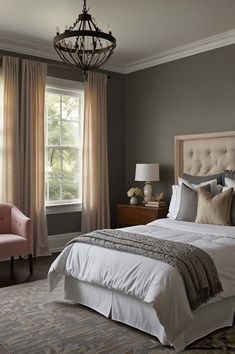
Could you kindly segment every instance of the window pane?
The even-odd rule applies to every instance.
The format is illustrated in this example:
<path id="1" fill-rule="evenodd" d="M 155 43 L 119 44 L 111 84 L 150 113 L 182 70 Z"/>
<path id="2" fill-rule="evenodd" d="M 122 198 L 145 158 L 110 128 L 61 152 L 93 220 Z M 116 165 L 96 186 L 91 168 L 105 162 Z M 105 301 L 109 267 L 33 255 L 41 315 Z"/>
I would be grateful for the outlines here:
<path id="1" fill-rule="evenodd" d="M 51 93 L 47 93 L 46 96 L 46 105 L 48 112 L 48 117 L 53 117 L 59 119 L 60 119 L 60 95 Z"/>
<path id="2" fill-rule="evenodd" d="M 60 117 L 60 95 L 53 94 L 49 94 L 47 95 L 46 96 L 47 112 L 48 128 L 48 144 L 51 145 L 60 145 L 61 134 Z"/>
<path id="3" fill-rule="evenodd" d="M 62 134 L 62 145 L 67 146 L 78 146 L 79 140 L 79 134 L 78 127 L 78 123 L 71 122 L 67 121 L 63 121 Z"/>
<path id="4" fill-rule="evenodd" d="M 62 96 L 62 119 L 69 120 L 74 120 L 78 121 L 79 119 L 79 98 L 77 97 Z"/>
<path id="5" fill-rule="evenodd" d="M 78 178 L 79 168 L 79 154 L 77 149 L 63 149 L 63 170 L 62 172 L 64 177 L 73 177 L 77 176 Z"/>
<path id="6" fill-rule="evenodd" d="M 61 199 L 60 194 L 61 183 L 61 179 L 57 178 L 50 178 L 49 180 L 48 178 L 49 188 L 49 201 L 56 201 Z"/>
<path id="7" fill-rule="evenodd" d="M 60 149 L 56 148 L 48 148 L 47 157 L 48 155 L 48 161 L 47 172 L 48 176 L 53 176 L 53 177 L 57 176 L 61 176 L 61 153 Z"/>
<path id="8" fill-rule="evenodd" d="M 78 179 L 66 178 L 64 178 L 62 182 L 63 183 L 62 190 L 62 196 L 63 200 L 67 200 L 78 199 L 79 197 L 79 186 Z"/>
<path id="9" fill-rule="evenodd" d="M 48 145 L 60 145 L 61 135 L 61 125 L 59 120 L 49 119 L 48 120 Z"/>

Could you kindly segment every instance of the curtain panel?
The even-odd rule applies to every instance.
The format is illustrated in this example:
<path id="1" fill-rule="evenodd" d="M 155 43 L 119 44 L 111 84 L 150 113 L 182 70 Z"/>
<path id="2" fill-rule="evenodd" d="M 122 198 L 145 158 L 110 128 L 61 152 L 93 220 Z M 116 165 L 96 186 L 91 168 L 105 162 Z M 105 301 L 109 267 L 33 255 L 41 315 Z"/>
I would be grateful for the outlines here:
<path id="1" fill-rule="evenodd" d="M 89 72 L 87 81 L 85 83 L 85 101 L 84 124 L 83 157 L 83 193 L 82 232 L 88 232 L 92 230 L 106 228 L 110 227 L 109 191 L 108 172 L 107 136 L 107 100 L 106 96 L 107 76 L 100 73 Z"/>
<path id="2" fill-rule="evenodd" d="M 19 184 L 20 176 L 19 169 L 20 171 L 19 160 L 19 59 L 14 57 L 6 57 L 5 55 L 2 59 L 2 93 L 3 91 L 2 100 L 1 125 L 1 180 L 0 197 L 1 203 L 8 203 L 13 204 L 19 207 L 20 201 L 20 191 Z"/>
<path id="3" fill-rule="evenodd" d="M 47 225 L 46 221 L 44 197 L 44 102 L 47 64 L 26 60 L 21 61 L 17 58 L 4 56 L 2 59 L 1 90 L 3 94 L 1 98 L 0 133 L 0 175 L 0 203 L 7 203 L 15 205 L 19 208 L 32 219 L 33 231 L 33 252 L 35 256 L 49 254 L 48 243 Z"/>
<path id="4" fill-rule="evenodd" d="M 22 67 L 21 103 L 20 120 L 20 206 L 21 210 L 32 218 L 33 232 L 33 251 L 35 256 L 45 255 L 49 254 L 47 225 L 45 209 L 45 178 L 44 153 L 45 149 L 44 140 L 44 109 L 45 91 L 47 68 L 47 64 L 29 60 L 22 60 Z"/>

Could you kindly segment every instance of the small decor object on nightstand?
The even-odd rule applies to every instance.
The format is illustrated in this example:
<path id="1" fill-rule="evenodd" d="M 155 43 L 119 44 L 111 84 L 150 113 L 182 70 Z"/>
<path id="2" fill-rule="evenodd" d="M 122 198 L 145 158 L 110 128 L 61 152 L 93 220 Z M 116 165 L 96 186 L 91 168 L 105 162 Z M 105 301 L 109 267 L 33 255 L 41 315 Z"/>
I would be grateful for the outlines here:
<path id="1" fill-rule="evenodd" d="M 150 201 L 145 204 L 145 206 L 158 207 L 156 208 L 166 206 L 166 204 L 164 200 L 163 199 L 163 192 L 162 192 L 157 195 L 155 195 L 154 200 Z"/>
<path id="2" fill-rule="evenodd" d="M 134 188 L 129 189 L 127 193 L 127 196 L 130 197 L 130 204 L 133 205 L 137 205 L 138 203 L 138 197 L 142 197 L 143 195 L 142 191 L 141 189 L 137 187 L 132 187 Z"/>

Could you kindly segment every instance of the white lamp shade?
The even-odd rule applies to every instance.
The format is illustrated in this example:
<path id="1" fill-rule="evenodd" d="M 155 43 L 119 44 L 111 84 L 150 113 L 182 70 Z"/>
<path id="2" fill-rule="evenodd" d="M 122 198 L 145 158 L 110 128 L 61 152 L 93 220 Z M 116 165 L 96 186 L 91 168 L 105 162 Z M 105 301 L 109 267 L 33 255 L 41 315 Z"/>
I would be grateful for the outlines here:
<path id="1" fill-rule="evenodd" d="M 135 179 L 135 181 L 146 181 L 150 182 L 153 181 L 159 181 L 159 164 L 155 163 L 145 163 L 141 164 L 136 164 Z"/>

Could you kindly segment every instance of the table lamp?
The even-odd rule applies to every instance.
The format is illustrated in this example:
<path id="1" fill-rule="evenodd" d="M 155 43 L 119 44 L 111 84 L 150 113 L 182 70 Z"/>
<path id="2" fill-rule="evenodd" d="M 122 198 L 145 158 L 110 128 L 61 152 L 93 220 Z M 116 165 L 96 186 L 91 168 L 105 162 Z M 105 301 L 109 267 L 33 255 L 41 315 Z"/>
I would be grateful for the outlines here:
<path id="1" fill-rule="evenodd" d="M 135 181 L 145 181 L 144 189 L 144 199 L 145 203 L 146 203 L 152 200 L 152 186 L 151 182 L 155 181 L 159 181 L 159 164 L 155 163 L 145 163 L 139 164 L 139 162 L 136 166 L 135 177 Z"/>

